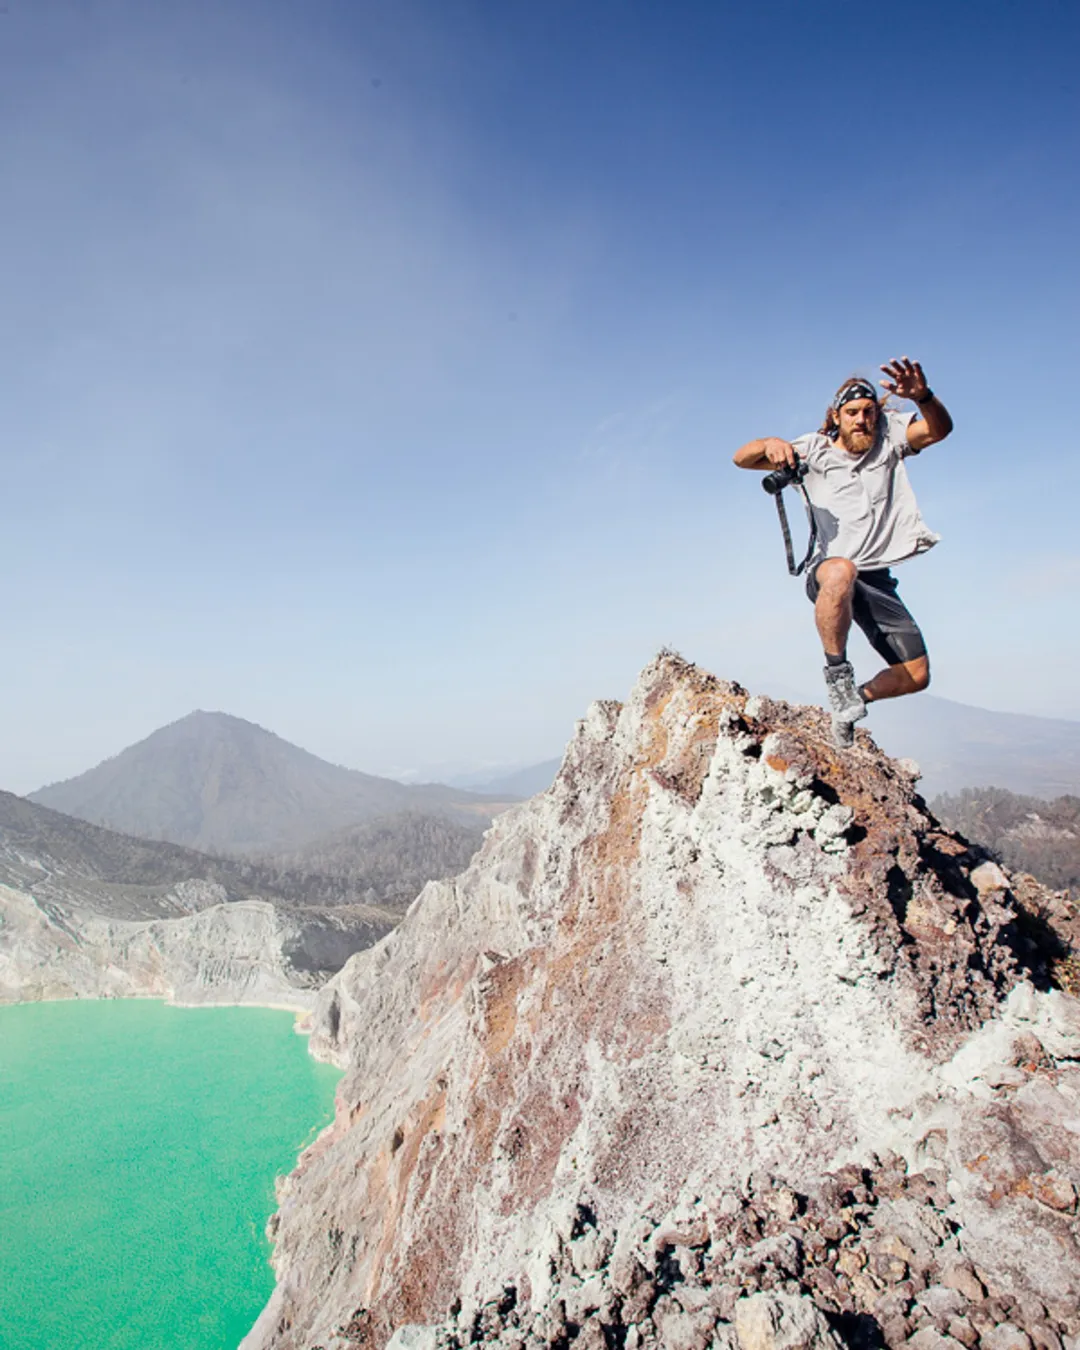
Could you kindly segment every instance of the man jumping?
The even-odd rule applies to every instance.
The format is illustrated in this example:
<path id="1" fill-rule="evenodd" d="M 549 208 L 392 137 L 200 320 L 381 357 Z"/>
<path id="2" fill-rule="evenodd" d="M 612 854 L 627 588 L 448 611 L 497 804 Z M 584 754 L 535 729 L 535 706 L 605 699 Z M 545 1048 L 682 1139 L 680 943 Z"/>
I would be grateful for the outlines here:
<path id="1" fill-rule="evenodd" d="M 866 703 L 918 692 L 929 685 L 929 661 L 921 632 L 899 596 L 890 567 L 929 549 L 940 539 L 923 524 L 902 460 L 947 437 L 954 426 L 948 411 L 929 388 L 920 364 L 903 357 L 880 367 L 888 378 L 880 382 L 889 394 L 914 401 L 920 412 L 901 413 L 882 406 L 872 383 L 859 377 L 845 381 L 832 400 L 820 430 L 789 442 L 772 436 L 751 441 L 738 450 L 733 460 L 739 468 L 767 470 L 804 466 L 803 484 L 817 531 L 817 546 L 807 572 L 807 592 L 815 607 L 816 626 L 825 651 L 825 677 L 831 709 L 834 741 L 843 748 L 854 743 L 854 723 L 866 716 Z M 853 618 L 887 666 L 866 683 L 858 687 L 845 648 Z"/>

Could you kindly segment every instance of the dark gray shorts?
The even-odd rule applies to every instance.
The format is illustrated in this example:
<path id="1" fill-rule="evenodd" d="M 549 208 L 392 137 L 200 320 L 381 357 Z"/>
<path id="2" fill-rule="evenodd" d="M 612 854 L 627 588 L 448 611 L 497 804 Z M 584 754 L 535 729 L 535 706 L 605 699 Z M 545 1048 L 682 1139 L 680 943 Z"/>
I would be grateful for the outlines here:
<path id="1" fill-rule="evenodd" d="M 912 661 L 926 655 L 927 650 L 921 631 L 897 593 L 898 582 L 887 568 L 859 572 L 855 584 L 852 603 L 852 617 L 876 652 L 890 665 Z M 807 574 L 807 593 L 811 601 L 816 601 L 818 590 L 815 565 Z"/>

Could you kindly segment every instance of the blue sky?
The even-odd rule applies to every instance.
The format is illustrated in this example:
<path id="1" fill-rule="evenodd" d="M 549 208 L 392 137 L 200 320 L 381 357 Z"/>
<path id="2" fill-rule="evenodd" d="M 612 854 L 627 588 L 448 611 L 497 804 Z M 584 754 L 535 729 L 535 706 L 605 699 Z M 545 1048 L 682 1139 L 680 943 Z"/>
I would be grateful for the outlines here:
<path id="1" fill-rule="evenodd" d="M 0 15 L 2 371 L 0 786 L 21 792 L 79 771 L 197 707 L 243 715 L 334 761 L 378 773 L 526 762 L 556 755 L 591 698 L 622 695 L 661 644 L 754 687 L 816 688 L 820 658 L 801 584 L 788 579 L 771 504 L 730 456 L 750 436 L 812 430 L 837 383 L 902 352 L 922 359 L 958 430 L 911 468 L 923 514 L 944 542 L 900 571 L 902 592 L 928 634 L 937 694 L 993 708 L 1080 718 L 1076 445 L 1072 429 L 1077 340 L 1077 6 L 1052 0 L 1020 4 L 691 3 L 684 0 L 197 0 L 179 7 L 121 0 L 8 0 Z M 868 674 L 874 660 L 859 637 L 851 651 Z"/>

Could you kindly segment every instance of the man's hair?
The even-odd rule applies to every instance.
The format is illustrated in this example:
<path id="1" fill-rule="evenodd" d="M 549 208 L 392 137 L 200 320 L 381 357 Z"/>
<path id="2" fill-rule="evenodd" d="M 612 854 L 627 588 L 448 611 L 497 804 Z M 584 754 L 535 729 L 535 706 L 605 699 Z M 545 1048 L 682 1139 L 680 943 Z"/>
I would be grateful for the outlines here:
<path id="1" fill-rule="evenodd" d="M 855 385 L 866 385 L 871 390 L 877 406 L 879 415 L 884 411 L 889 398 L 881 398 L 874 389 L 872 383 L 863 376 L 853 375 L 844 381 L 837 390 L 826 411 L 822 425 L 818 432 L 834 440 L 839 430 L 839 420 L 837 407 L 845 391 Z"/>

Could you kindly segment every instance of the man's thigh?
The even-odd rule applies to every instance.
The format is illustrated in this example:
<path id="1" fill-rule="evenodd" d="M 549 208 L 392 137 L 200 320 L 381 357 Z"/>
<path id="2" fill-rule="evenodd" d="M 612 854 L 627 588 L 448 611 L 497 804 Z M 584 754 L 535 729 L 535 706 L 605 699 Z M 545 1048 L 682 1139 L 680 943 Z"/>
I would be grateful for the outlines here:
<path id="1" fill-rule="evenodd" d="M 887 569 L 859 572 L 852 599 L 852 617 L 876 652 L 890 665 L 906 663 L 926 656 L 927 649 L 919 627 L 898 594 L 896 580 Z"/>

